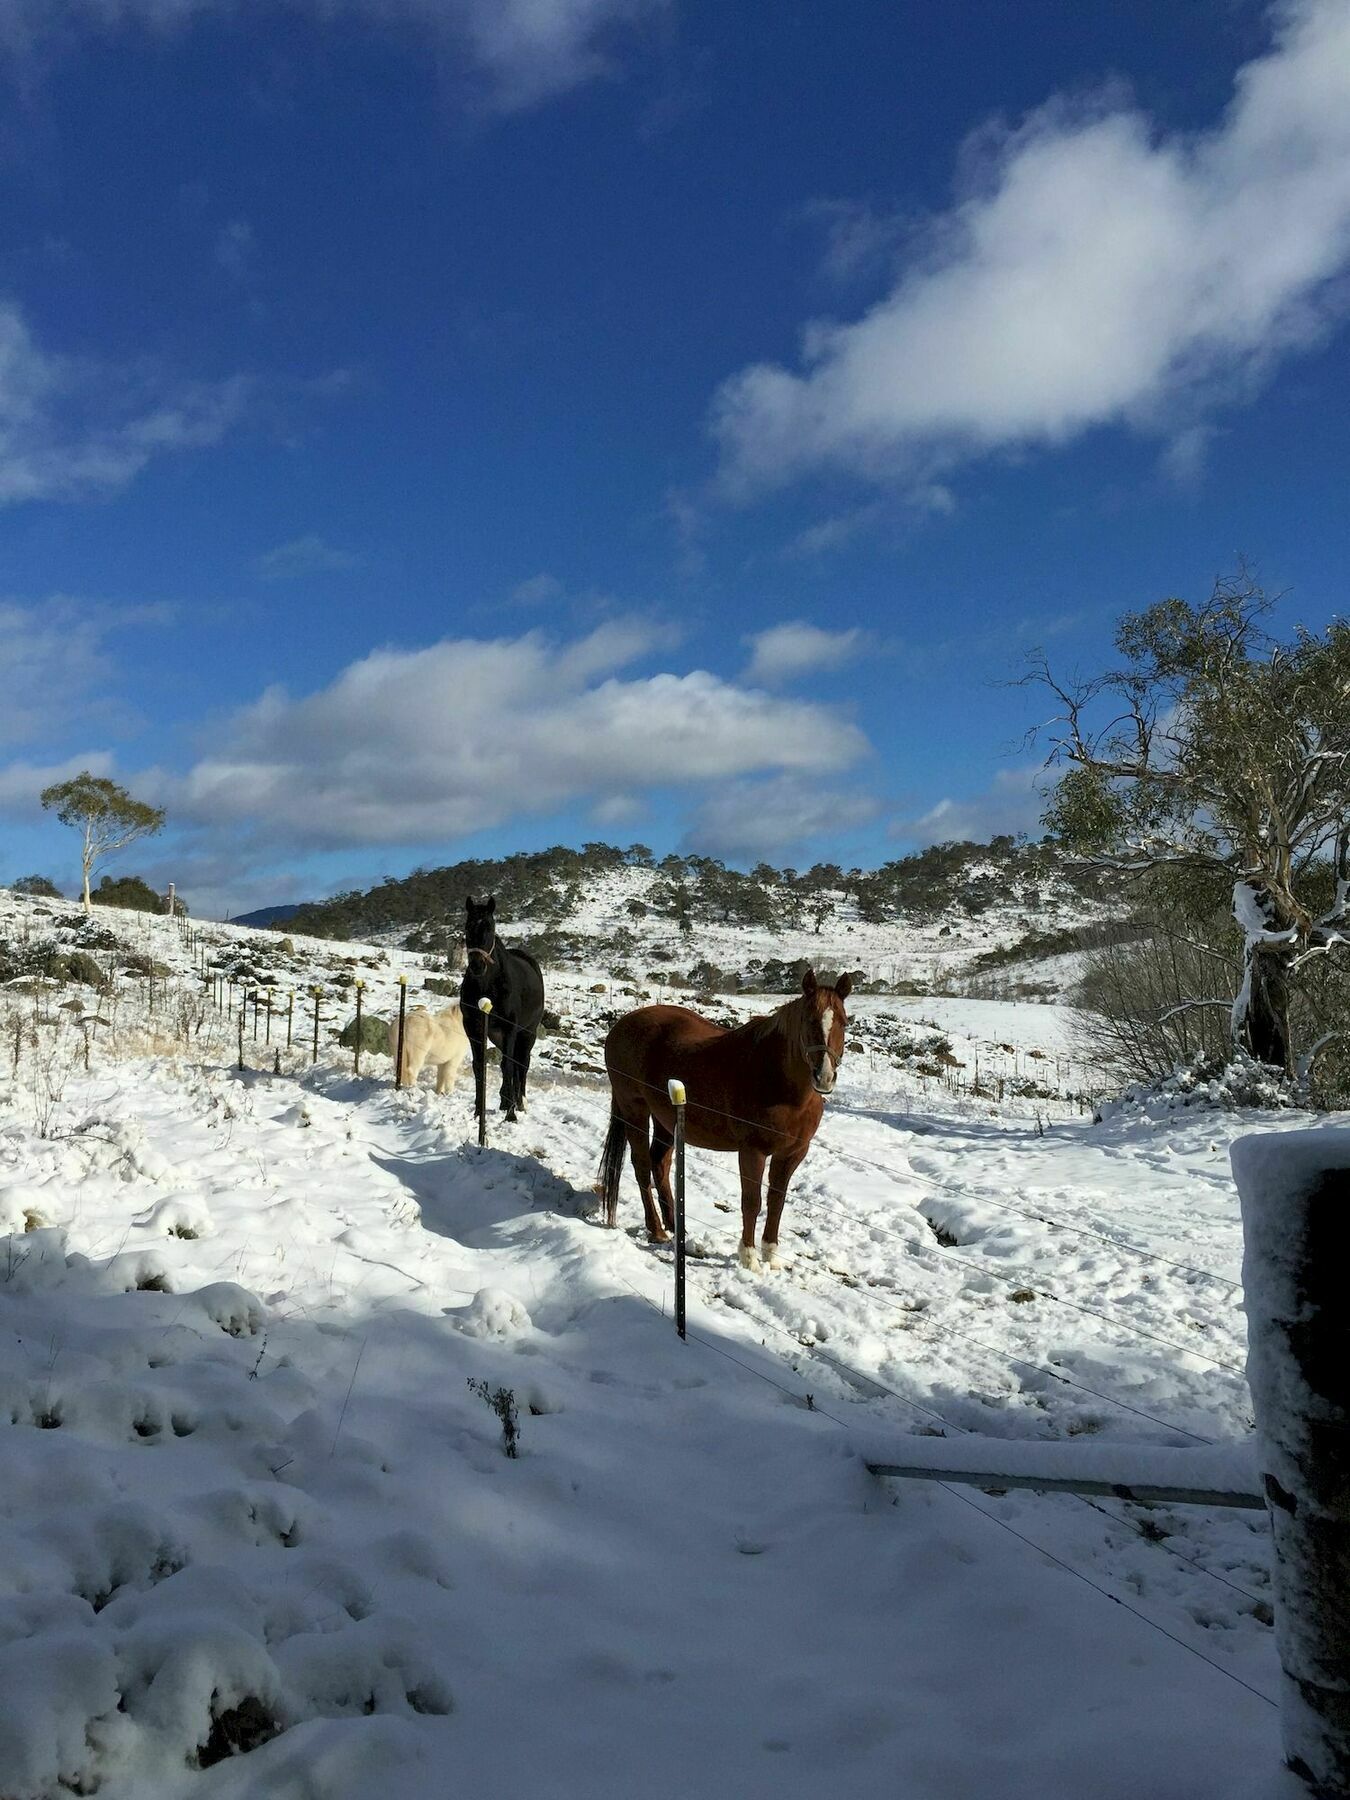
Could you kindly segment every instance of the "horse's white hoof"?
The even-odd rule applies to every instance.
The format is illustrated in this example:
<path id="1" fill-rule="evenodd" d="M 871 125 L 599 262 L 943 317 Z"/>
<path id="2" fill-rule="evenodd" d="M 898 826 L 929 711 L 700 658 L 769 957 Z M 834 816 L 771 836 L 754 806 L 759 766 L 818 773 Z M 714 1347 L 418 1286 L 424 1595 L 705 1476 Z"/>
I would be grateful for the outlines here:
<path id="1" fill-rule="evenodd" d="M 784 1266 L 780 1257 L 778 1244 L 776 1242 L 762 1244 L 762 1264 L 768 1271 L 780 1271 Z"/>
<path id="2" fill-rule="evenodd" d="M 755 1247 L 742 1244 L 739 1248 L 739 1263 L 742 1268 L 754 1272 L 759 1272 L 761 1265 L 759 1254 Z"/>

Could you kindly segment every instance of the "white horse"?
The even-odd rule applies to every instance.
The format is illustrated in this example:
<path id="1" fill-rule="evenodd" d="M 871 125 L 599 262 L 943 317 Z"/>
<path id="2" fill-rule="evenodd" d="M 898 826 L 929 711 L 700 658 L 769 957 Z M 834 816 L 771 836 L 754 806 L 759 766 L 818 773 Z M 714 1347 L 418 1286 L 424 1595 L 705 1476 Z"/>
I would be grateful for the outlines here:
<path id="1" fill-rule="evenodd" d="M 404 1034 L 402 1084 L 406 1087 L 416 1086 L 424 1064 L 430 1061 L 436 1068 L 436 1094 L 450 1094 L 470 1052 L 470 1044 L 463 1024 L 459 1002 L 454 1002 L 440 1013 L 432 1014 L 424 1006 L 416 1006 L 406 1013 Z M 391 1047 L 397 1048 L 397 1018 L 390 1025 Z"/>

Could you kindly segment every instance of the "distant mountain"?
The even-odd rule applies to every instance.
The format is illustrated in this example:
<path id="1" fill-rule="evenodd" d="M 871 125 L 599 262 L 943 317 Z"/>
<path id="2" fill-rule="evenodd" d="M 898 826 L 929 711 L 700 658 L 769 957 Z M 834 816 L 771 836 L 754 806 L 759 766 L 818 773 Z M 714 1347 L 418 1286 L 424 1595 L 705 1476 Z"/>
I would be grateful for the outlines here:
<path id="1" fill-rule="evenodd" d="M 260 928 L 264 928 L 291 921 L 301 908 L 298 904 L 265 907 L 242 915 L 236 915 L 230 923 Z"/>

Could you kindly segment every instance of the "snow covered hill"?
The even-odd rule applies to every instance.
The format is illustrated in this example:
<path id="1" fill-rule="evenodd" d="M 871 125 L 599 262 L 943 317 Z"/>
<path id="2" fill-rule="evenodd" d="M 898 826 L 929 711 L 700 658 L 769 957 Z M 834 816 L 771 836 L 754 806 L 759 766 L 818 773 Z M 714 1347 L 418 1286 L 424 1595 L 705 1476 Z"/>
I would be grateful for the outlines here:
<path id="1" fill-rule="evenodd" d="M 867 1474 L 862 1452 L 921 1433 L 1103 1443 L 1146 1459 L 1150 1445 L 1239 1444 L 1250 1428 L 1230 1139 L 1306 1118 L 1136 1110 L 1093 1125 L 1061 1007 L 962 997 L 863 995 L 850 1007 L 850 1055 L 784 1217 L 785 1272 L 753 1275 L 737 1267 L 735 1163 L 690 1152 L 690 1342 L 674 1336 L 669 1253 L 646 1245 L 631 1184 L 615 1232 L 595 1223 L 592 1180 L 609 1110 L 599 1050 L 610 1017 L 663 985 L 663 926 L 638 938 L 627 976 L 585 953 L 549 972 L 556 1026 L 541 1042 L 529 1115 L 475 1147 L 467 1080 L 449 1097 L 393 1090 L 388 1059 L 337 1047 L 360 978 L 367 1010 L 389 1015 L 398 978 L 446 980 L 434 956 L 212 925 L 194 945 L 167 920 L 111 913 L 86 929 L 76 908 L 0 895 L 0 934 L 29 965 L 0 992 L 0 1452 L 3 1456 L 0 1789 L 6 1800 L 251 1796 L 398 1800 L 459 1791 L 515 1799 L 793 1800 L 885 1791 L 912 1799 L 1071 1796 L 1270 1800 L 1298 1791 L 1280 1771 L 1264 1515 L 884 1482 Z M 806 947 L 824 968 L 880 956 L 857 919 Z M 698 955 L 793 958 L 791 937 L 724 938 L 698 927 Z M 229 972 L 274 1001 L 239 1027 L 213 1000 Z M 621 902 L 617 886 L 574 924 L 598 940 Z M 706 1003 L 727 1016 L 778 1002 L 740 992 Z M 311 1064 L 314 987 L 320 986 L 320 1056 Z M 519 1426 L 519 1456 L 506 1456 L 502 1412 Z"/>

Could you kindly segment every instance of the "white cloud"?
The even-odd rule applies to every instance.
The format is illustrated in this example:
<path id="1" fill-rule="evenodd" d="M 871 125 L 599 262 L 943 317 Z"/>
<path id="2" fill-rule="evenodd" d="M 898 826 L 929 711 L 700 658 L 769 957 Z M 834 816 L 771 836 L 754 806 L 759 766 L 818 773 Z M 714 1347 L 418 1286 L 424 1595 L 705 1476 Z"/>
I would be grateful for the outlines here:
<path id="1" fill-rule="evenodd" d="M 835 670 L 854 659 L 862 648 L 863 635 L 858 628 L 828 631 L 804 621 L 790 621 L 771 627 L 744 640 L 752 648 L 752 656 L 745 672 L 745 680 L 754 684 L 777 686 L 801 677 Z"/>
<path id="2" fill-rule="evenodd" d="M 503 110 L 521 109 L 612 71 L 611 45 L 616 38 L 662 12 L 668 0 L 259 0 L 250 13 L 269 3 L 274 11 L 307 10 L 326 20 L 344 13 L 417 30 L 435 46 L 458 49 L 484 80 L 495 104 Z M 82 25 L 111 32 L 132 25 L 159 30 L 179 28 L 210 12 L 236 16 L 245 10 L 234 0 L 0 0 L 0 43 L 24 53 Z"/>
<path id="3" fill-rule="evenodd" d="M 869 201 L 844 198 L 812 200 L 802 211 L 806 221 L 822 230 L 824 241 L 820 272 L 831 282 L 844 285 L 868 276 L 895 257 L 902 239 L 913 223 L 896 213 L 878 209 Z"/>
<path id="4" fill-rule="evenodd" d="M 253 562 L 254 573 L 263 580 L 288 580 L 315 574 L 347 571 L 356 566 L 359 559 L 352 553 L 330 544 L 317 534 L 309 533 L 283 543 L 260 555 Z"/>
<path id="5" fill-rule="evenodd" d="M 995 835 L 1024 833 L 1040 835 L 1040 820 L 1046 806 L 1045 789 L 1053 782 L 1042 765 L 997 770 L 988 790 L 961 800 L 944 798 L 918 819 L 895 823 L 892 835 L 924 845 L 953 841 L 983 842 Z"/>
<path id="6" fill-rule="evenodd" d="M 511 599 L 520 605 L 542 605 L 560 599 L 564 592 L 563 582 L 548 572 L 541 572 L 517 584 L 511 593 Z"/>
<path id="7" fill-rule="evenodd" d="M 925 259 L 912 256 L 889 295 L 854 323 L 814 323 L 805 333 L 800 373 L 771 363 L 751 366 L 724 383 L 713 408 L 725 485 L 743 495 L 831 465 L 878 478 L 907 477 L 1001 447 L 1060 444 L 1102 423 L 1173 430 L 1169 414 L 1196 409 L 1216 388 L 1261 377 L 1279 354 L 1309 342 L 1346 301 L 1347 288 L 1332 285 L 1350 261 L 1350 7 L 1345 0 L 1293 0 L 1279 12 L 1274 49 L 1239 70 L 1232 104 L 1212 131 L 1190 137 L 1166 136 L 1138 111 L 1109 101 L 1088 108 L 1053 102 L 1002 139 L 976 190 L 934 225 Z"/>
<path id="8" fill-rule="evenodd" d="M 38 765 L 22 760 L 0 766 L 0 812 L 9 817 L 32 821 L 41 816 L 39 796 L 43 789 L 52 784 L 70 779 L 84 770 L 99 776 L 113 776 L 115 763 L 109 751 L 91 750 L 52 764 Z"/>
<path id="9" fill-rule="evenodd" d="M 129 626 L 165 624 L 171 609 L 155 606 L 124 608 L 101 606 L 65 596 L 55 596 L 39 603 L 0 598 L 0 687 L 8 697 L 0 717 L 0 745 L 64 739 L 74 721 L 98 714 L 106 725 L 110 716 L 125 724 L 126 706 L 97 698 L 115 671 L 107 646 L 109 635 Z"/>
<path id="10" fill-rule="evenodd" d="M 688 849 L 737 861 L 771 860 L 779 863 L 820 841 L 834 841 L 874 819 L 879 809 L 877 800 L 864 792 L 827 786 L 794 773 L 763 780 L 733 781 L 713 790 L 698 806 L 684 840 Z"/>
<path id="11" fill-rule="evenodd" d="M 757 773 L 834 774 L 856 762 L 869 747 L 859 729 L 823 705 L 774 697 L 698 670 L 623 678 L 617 672 L 668 644 L 670 634 L 640 620 L 614 620 L 567 644 L 535 631 L 517 639 L 446 641 L 421 650 L 378 650 L 350 665 L 326 689 L 298 698 L 277 687 L 221 724 L 208 755 L 182 778 L 157 777 L 154 798 L 170 802 L 174 817 L 210 827 L 242 827 L 260 839 L 304 847 L 429 843 L 579 803 L 592 807 L 657 788 L 691 788 Z"/>
<path id="12" fill-rule="evenodd" d="M 129 375 L 44 350 L 35 341 L 18 307 L 0 300 L 0 505 L 40 499 L 78 499 L 116 490 L 128 484 L 155 456 L 216 443 L 241 418 L 250 389 L 242 376 L 214 383 L 174 382 L 139 371 Z"/>
<path id="13" fill-rule="evenodd" d="M 876 502 L 827 516 L 800 530 L 784 548 L 783 554 L 788 560 L 816 557 L 847 546 L 874 526 L 882 518 L 882 509 Z"/>
<path id="14" fill-rule="evenodd" d="M 613 828 L 630 826 L 646 815 L 647 808 L 639 798 L 625 793 L 618 793 L 599 800 L 592 808 L 590 816 L 597 827 Z"/>

